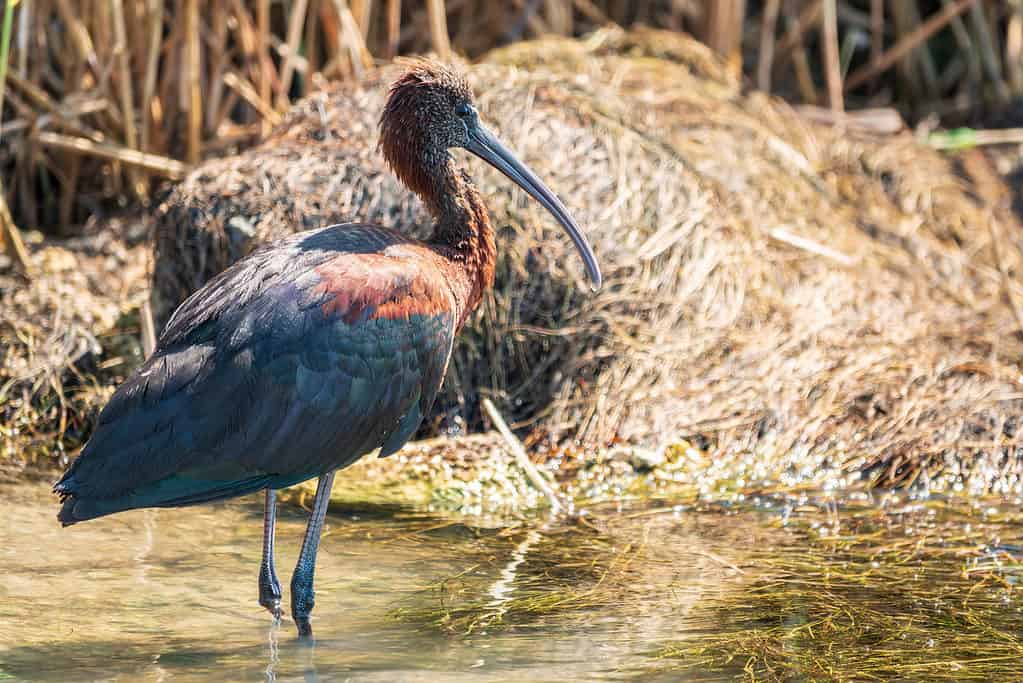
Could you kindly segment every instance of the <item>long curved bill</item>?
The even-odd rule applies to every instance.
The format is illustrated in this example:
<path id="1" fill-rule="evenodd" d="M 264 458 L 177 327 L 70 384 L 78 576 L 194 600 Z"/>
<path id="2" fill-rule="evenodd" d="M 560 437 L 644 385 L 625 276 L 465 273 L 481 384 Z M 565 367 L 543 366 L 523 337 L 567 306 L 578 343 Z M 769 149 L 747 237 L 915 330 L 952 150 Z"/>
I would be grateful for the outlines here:
<path id="1" fill-rule="evenodd" d="M 470 128 L 466 149 L 493 166 L 514 182 L 548 210 L 558 221 L 573 241 L 584 263 L 594 291 L 598 290 L 602 283 L 602 277 L 596 257 L 580 228 L 554 193 L 524 164 L 491 133 L 482 124 L 478 123 Z"/>

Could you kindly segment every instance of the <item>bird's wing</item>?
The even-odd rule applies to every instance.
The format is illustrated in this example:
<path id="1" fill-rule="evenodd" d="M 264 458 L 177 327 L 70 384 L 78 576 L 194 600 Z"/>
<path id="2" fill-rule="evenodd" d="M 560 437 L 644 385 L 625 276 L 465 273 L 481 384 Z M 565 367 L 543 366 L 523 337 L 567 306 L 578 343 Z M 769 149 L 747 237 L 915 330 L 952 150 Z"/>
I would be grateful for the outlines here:
<path id="1" fill-rule="evenodd" d="M 56 490 L 79 498 L 128 496 L 127 507 L 176 504 L 226 497 L 274 483 L 299 481 L 348 463 L 375 448 L 394 451 L 409 437 L 428 410 L 443 379 L 455 331 L 454 301 L 443 273 L 395 233 L 365 226 L 339 226 L 299 235 L 243 259 L 195 293 L 172 317 L 153 356 L 117 390 L 102 412 L 92 438 Z"/>

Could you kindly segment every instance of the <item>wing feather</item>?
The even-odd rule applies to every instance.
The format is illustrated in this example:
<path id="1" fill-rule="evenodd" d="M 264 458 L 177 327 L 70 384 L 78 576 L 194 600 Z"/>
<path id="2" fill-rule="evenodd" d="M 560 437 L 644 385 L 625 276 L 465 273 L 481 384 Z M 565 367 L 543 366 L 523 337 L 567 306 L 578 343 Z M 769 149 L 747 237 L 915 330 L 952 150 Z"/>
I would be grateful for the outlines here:
<path id="1" fill-rule="evenodd" d="M 56 488 L 66 497 L 108 499 L 104 504 L 77 507 L 111 512 L 124 508 L 209 500 L 265 482 L 269 485 L 298 481 L 350 463 L 367 452 L 384 445 L 383 454 L 394 452 L 412 435 L 438 391 L 449 357 L 455 329 L 455 303 L 443 273 L 427 258 L 410 258 L 409 240 L 394 231 L 357 225 L 339 226 L 299 234 L 241 260 L 190 297 L 172 316 L 152 357 L 119 388 L 101 414 L 93 437 Z M 401 244 L 400 255 L 388 255 L 387 245 Z"/>

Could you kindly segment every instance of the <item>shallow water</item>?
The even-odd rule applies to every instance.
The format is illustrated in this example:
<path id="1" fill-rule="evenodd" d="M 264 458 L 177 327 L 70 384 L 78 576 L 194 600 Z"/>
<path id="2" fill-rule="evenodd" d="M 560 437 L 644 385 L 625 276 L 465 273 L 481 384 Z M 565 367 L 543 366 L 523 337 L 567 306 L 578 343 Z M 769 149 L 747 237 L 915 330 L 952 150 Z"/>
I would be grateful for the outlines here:
<path id="1" fill-rule="evenodd" d="M 882 511 L 868 504 L 836 506 L 806 498 L 683 509 L 652 502 L 593 509 L 586 525 L 532 520 L 499 523 L 398 509 L 331 510 L 316 575 L 315 646 L 298 643 L 289 619 L 276 629 L 255 601 L 262 518 L 258 498 L 182 510 L 136 511 L 62 530 L 55 521 L 56 503 L 41 483 L 0 487 L 5 516 L 0 528 L 0 680 L 63 681 L 267 680 L 290 681 L 645 681 L 771 679 L 857 678 L 870 675 L 882 680 L 1006 679 L 1023 672 L 1023 613 L 1015 585 L 1019 527 L 1008 503 L 1004 510 L 897 500 Z M 283 509 L 278 530 L 278 569 L 286 591 L 304 525 L 302 510 Z"/>

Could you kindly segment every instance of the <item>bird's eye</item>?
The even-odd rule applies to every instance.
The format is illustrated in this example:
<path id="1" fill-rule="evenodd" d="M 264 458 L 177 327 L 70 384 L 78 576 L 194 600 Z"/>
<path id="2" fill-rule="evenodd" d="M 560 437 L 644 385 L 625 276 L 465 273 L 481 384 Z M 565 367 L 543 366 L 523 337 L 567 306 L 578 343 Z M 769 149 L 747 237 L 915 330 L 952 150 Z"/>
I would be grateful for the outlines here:
<path id="1" fill-rule="evenodd" d="M 455 106 L 455 111 L 456 115 L 462 118 L 466 118 L 470 116 L 473 111 L 473 107 L 469 104 L 465 102 L 461 102 Z"/>

